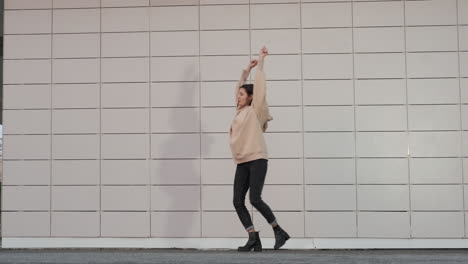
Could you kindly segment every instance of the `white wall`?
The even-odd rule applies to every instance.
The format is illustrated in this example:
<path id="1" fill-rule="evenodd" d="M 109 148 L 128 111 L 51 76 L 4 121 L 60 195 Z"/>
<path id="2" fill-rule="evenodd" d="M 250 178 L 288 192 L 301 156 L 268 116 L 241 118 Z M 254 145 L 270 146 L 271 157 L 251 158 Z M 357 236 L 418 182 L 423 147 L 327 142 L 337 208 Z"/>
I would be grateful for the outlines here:
<path id="1" fill-rule="evenodd" d="M 266 136 L 271 160 L 263 197 L 270 204 L 282 225 L 296 238 L 465 238 L 467 222 L 466 174 L 468 99 L 468 0 L 387 1 L 189 0 L 168 1 L 162 0 L 10 0 L 5 2 L 4 117 L 4 177 L 2 213 L 2 236 L 7 237 L 221 237 L 246 237 L 232 205 L 232 185 L 235 167 L 230 157 L 227 135 L 234 108 L 233 89 L 242 69 L 265 43 L 272 54 L 267 58 L 268 98 L 274 119 Z M 266 238 L 274 235 L 261 215 L 254 211 L 254 222 Z"/>

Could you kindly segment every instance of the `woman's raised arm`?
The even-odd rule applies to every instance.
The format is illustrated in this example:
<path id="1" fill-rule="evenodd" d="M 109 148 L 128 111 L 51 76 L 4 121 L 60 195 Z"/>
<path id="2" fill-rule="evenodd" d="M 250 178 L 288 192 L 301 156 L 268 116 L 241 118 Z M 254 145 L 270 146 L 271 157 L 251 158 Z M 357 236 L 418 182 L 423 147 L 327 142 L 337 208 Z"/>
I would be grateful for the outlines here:
<path id="1" fill-rule="evenodd" d="M 241 76 L 236 86 L 235 91 L 235 102 L 237 101 L 237 97 L 240 87 L 244 84 L 248 77 L 252 68 L 254 68 L 258 63 L 259 62 L 255 59 L 252 59 L 246 69 L 243 69 L 242 72 Z"/>
<path id="2" fill-rule="evenodd" d="M 260 51 L 259 55 L 258 66 L 255 76 L 253 97 L 252 106 L 255 110 L 260 121 L 262 125 L 267 122 L 270 118 L 267 107 L 266 98 L 266 79 L 265 74 L 263 69 L 265 57 L 268 55 L 268 50 L 264 46 Z"/>

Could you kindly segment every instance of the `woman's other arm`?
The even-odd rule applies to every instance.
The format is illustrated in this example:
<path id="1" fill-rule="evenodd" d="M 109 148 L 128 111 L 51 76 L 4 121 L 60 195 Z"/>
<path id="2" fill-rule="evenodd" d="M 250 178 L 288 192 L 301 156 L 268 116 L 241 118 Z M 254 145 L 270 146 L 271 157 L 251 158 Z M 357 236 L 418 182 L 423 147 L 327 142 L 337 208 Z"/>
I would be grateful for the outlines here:
<path id="1" fill-rule="evenodd" d="M 237 95 L 241 86 L 244 84 L 250 74 L 251 69 L 255 67 L 256 66 L 258 62 L 256 59 L 252 59 L 249 63 L 249 64 L 246 68 L 242 70 L 241 76 L 236 86 L 235 91 L 235 102 L 237 102 Z"/>

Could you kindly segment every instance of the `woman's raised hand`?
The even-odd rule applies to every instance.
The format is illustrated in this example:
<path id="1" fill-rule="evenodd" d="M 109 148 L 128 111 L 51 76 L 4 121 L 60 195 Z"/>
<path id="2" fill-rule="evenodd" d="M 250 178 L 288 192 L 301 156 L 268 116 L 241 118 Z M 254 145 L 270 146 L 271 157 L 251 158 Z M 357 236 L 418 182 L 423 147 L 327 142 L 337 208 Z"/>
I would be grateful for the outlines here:
<path id="1" fill-rule="evenodd" d="M 264 46 L 263 46 L 259 53 L 259 57 L 262 58 L 263 58 L 268 55 L 268 51 L 266 47 Z"/>
<path id="2" fill-rule="evenodd" d="M 248 67 L 249 71 L 250 70 L 256 66 L 257 66 L 258 62 L 258 60 L 254 59 L 252 59 L 249 64 Z"/>

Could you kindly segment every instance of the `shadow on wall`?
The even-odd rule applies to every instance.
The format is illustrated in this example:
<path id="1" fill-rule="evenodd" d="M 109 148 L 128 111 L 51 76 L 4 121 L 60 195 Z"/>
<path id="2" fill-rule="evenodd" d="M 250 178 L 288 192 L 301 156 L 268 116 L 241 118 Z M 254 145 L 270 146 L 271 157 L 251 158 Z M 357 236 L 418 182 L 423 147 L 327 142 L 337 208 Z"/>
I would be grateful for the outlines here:
<path id="1" fill-rule="evenodd" d="M 157 165 L 153 173 L 158 182 L 153 182 L 153 193 L 154 197 L 159 197 L 154 202 L 153 208 L 154 212 L 152 237 L 201 237 L 201 191 L 200 168 L 200 154 L 201 150 L 200 137 L 200 115 L 198 106 L 170 108 L 166 117 L 168 121 L 164 130 L 164 141 L 157 150 L 158 156 Z M 199 82 L 194 82 L 192 86 L 188 86 L 184 83 L 175 103 L 177 106 L 186 104 L 186 102 L 199 102 L 198 94 L 195 89 L 199 89 Z M 196 69 L 192 67 L 187 67 L 184 72 L 184 76 L 193 76 Z M 206 148 L 210 142 L 204 142 Z"/>

